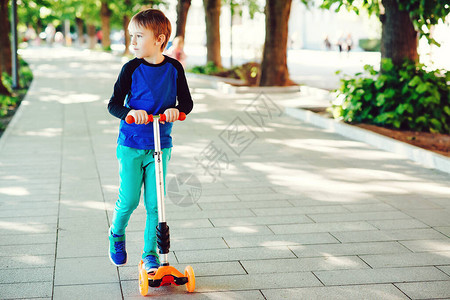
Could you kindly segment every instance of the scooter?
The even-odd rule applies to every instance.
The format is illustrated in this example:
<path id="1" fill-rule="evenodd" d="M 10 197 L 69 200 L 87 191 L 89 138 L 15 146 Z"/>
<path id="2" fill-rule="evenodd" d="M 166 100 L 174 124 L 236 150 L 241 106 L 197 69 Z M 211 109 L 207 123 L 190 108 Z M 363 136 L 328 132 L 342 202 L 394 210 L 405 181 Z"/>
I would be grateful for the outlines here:
<path id="1" fill-rule="evenodd" d="M 193 292 L 195 288 L 195 277 L 193 269 L 190 265 L 186 267 L 183 274 L 174 267 L 169 265 L 168 256 L 170 245 L 170 237 L 169 228 L 165 219 L 164 194 L 163 176 L 162 155 L 160 140 L 160 129 L 159 122 L 166 121 L 166 117 L 163 113 L 158 116 L 149 115 L 149 122 L 153 122 L 154 141 L 155 149 L 154 153 L 155 163 L 155 168 L 157 192 L 158 218 L 159 222 L 157 228 L 157 241 L 160 257 L 160 266 L 154 274 L 148 274 L 143 266 L 143 261 L 139 261 L 139 290 L 142 296 L 147 296 L 149 286 L 157 288 L 173 284 L 177 286 L 180 285 L 186 285 L 187 292 Z M 135 123 L 134 116 L 127 116 L 125 121 L 129 124 Z M 179 115 L 178 120 L 182 121 L 187 117 L 182 111 Z"/>

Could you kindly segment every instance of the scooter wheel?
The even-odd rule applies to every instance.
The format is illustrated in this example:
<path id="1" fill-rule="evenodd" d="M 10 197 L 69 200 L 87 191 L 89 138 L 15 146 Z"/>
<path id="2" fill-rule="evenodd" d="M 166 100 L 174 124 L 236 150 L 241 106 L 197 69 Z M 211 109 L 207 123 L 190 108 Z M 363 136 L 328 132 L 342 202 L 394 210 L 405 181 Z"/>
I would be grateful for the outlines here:
<path id="1" fill-rule="evenodd" d="M 195 277 L 193 269 L 191 266 L 187 266 L 185 269 L 184 275 L 188 278 L 188 282 L 186 284 L 186 288 L 188 292 L 193 292 L 195 288 Z"/>
<path id="2" fill-rule="evenodd" d="M 139 265 L 139 289 L 140 293 L 142 296 L 146 296 L 148 292 L 149 284 L 148 279 L 148 275 L 145 269 L 142 265 L 142 260 Z"/>

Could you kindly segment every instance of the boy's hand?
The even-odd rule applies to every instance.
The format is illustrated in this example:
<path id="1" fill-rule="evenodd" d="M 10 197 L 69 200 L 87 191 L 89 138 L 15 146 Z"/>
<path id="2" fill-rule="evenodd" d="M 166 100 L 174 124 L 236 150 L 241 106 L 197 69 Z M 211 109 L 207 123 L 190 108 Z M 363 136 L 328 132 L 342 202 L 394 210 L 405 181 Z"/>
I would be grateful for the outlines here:
<path id="1" fill-rule="evenodd" d="M 175 108 L 170 108 L 166 110 L 165 110 L 164 114 L 166 115 L 166 121 L 169 122 L 174 122 L 178 120 L 179 116 L 179 110 Z M 166 122 L 160 122 L 163 124 Z"/>
<path id="2" fill-rule="evenodd" d="M 132 110 L 127 114 L 133 116 L 135 121 L 135 124 L 147 124 L 149 123 L 148 116 L 147 112 L 144 110 Z"/>

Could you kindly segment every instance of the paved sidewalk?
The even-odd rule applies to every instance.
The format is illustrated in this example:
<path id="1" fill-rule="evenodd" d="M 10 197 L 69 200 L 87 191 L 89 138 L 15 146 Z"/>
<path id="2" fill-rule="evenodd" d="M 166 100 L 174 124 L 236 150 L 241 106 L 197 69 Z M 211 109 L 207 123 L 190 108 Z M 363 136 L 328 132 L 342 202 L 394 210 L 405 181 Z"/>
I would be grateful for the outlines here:
<path id="1" fill-rule="evenodd" d="M 223 95 L 212 89 L 207 81 L 189 79 L 196 107 L 187 120 L 174 125 L 174 148 L 169 168 L 167 217 L 172 239 L 170 261 L 181 270 L 190 263 L 196 274 L 196 293 L 187 295 L 184 287 L 167 287 L 149 290 L 149 294 L 161 299 L 413 299 L 450 298 L 450 175 L 424 168 L 399 156 L 350 140 L 283 115 L 278 109 L 284 103 L 292 103 L 298 95 Z M 63 48 L 25 50 L 23 56 L 32 64 L 35 79 L 27 96 L 5 135 L 0 140 L 0 299 L 139 299 L 137 265 L 143 245 L 144 209 L 141 205 L 133 215 L 127 232 L 129 264 L 118 269 L 109 262 L 107 232 L 118 190 L 118 167 L 115 155 L 118 120 L 107 113 L 106 106 L 122 62 L 107 54 Z M 192 175 L 201 183 L 201 196 L 197 201 L 176 203 L 188 190 L 188 185 L 175 186 L 182 173 Z M 258 115 L 254 112 L 269 112 L 263 107 L 270 108 L 270 114 Z"/>

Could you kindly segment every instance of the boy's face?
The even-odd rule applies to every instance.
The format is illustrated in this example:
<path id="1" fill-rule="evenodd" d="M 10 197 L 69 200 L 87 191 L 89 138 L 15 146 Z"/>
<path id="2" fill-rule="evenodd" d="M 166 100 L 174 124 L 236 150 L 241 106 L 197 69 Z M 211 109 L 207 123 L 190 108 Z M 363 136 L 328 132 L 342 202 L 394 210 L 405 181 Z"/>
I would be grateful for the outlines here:
<path id="1" fill-rule="evenodd" d="M 130 22 L 128 28 L 130 35 L 132 48 L 134 49 L 135 56 L 138 58 L 150 58 L 158 56 L 162 53 L 161 46 L 165 39 L 165 35 L 160 35 L 159 37 L 155 37 L 153 31 L 144 27 L 140 26 L 134 22 Z"/>

